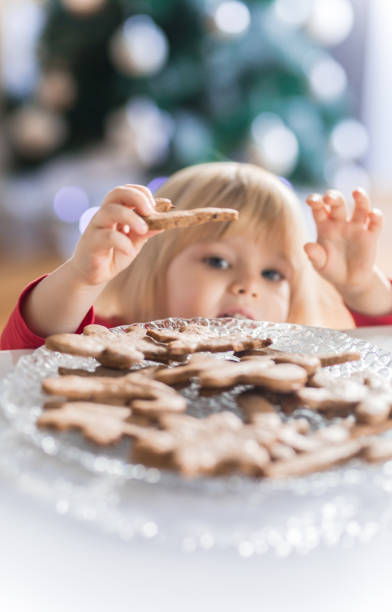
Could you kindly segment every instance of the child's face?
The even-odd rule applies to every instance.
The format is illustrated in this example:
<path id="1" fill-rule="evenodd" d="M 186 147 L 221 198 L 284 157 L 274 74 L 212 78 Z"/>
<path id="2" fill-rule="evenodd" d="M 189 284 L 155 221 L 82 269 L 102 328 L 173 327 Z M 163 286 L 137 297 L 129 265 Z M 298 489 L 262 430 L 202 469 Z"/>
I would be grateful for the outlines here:
<path id="1" fill-rule="evenodd" d="M 198 316 L 207 318 L 229 316 L 247 317 L 256 320 L 267 320 L 277 322 L 287 321 L 290 299 L 290 269 L 287 262 L 279 251 L 280 245 L 272 240 L 266 242 L 256 241 L 253 235 L 246 236 L 242 235 L 223 238 L 218 240 L 193 243 L 180 252 L 172 261 L 167 272 L 167 316 L 189 318 Z"/>

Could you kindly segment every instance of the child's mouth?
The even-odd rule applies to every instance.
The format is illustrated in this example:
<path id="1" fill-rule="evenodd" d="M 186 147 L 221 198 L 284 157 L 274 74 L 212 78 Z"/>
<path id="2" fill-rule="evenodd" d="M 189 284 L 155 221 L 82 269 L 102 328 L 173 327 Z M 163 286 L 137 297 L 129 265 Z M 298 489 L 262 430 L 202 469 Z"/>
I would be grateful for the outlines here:
<path id="1" fill-rule="evenodd" d="M 239 312 L 235 312 L 237 313 L 225 313 L 218 316 L 218 318 L 229 318 L 244 319 L 248 319 L 253 318 L 249 316 Z"/>

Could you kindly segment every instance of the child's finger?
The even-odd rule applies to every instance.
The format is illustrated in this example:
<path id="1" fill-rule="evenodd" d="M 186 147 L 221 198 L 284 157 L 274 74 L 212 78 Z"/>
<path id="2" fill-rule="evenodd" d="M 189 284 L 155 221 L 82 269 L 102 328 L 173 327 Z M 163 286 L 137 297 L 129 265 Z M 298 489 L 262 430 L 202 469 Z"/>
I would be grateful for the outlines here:
<path id="1" fill-rule="evenodd" d="M 122 228 L 123 233 L 129 233 L 131 230 L 138 234 L 147 234 L 149 227 L 142 217 L 138 215 L 135 211 L 128 208 L 120 204 L 112 203 L 108 203 L 101 206 L 100 214 L 96 216 L 94 223 L 95 227 L 100 228 L 118 226 Z"/>
<path id="2" fill-rule="evenodd" d="M 319 272 L 324 267 L 327 262 L 327 255 L 325 249 L 318 243 L 306 243 L 303 248 L 314 268 Z"/>
<path id="3" fill-rule="evenodd" d="M 316 223 L 322 223 L 328 219 L 328 211 L 320 195 L 318 194 L 310 194 L 306 200 L 306 202 L 312 210 L 313 217 Z"/>
<path id="4" fill-rule="evenodd" d="M 148 216 L 154 212 L 154 207 L 146 195 L 139 190 L 132 187 L 120 186 L 111 191 L 105 198 L 102 205 L 103 206 L 109 203 L 114 203 L 121 204 L 135 210 L 140 214 L 144 216 Z"/>
<path id="5" fill-rule="evenodd" d="M 351 220 L 354 223 L 364 224 L 366 221 L 371 210 L 371 205 L 370 200 L 368 196 L 364 190 L 360 189 L 353 190 L 354 208 Z"/>
<path id="6" fill-rule="evenodd" d="M 149 188 L 143 185 L 135 184 L 126 184 L 126 187 L 131 188 L 138 190 L 145 195 L 153 207 L 155 207 L 155 200 L 153 195 Z"/>
<path id="7" fill-rule="evenodd" d="M 96 232 L 92 240 L 91 247 L 91 251 L 98 253 L 106 250 L 112 248 L 120 252 L 129 257 L 136 255 L 136 251 L 135 247 L 129 238 L 120 232 L 119 232 L 114 229 L 103 229 L 98 232 Z"/>
<path id="8" fill-rule="evenodd" d="M 323 197 L 323 201 L 330 207 L 330 218 L 337 221 L 343 221 L 347 220 L 348 212 L 345 200 L 343 196 L 339 191 L 333 190 L 328 190 Z"/>
<path id="9" fill-rule="evenodd" d="M 383 214 L 381 210 L 374 208 L 369 214 L 368 231 L 375 234 L 381 232 L 383 224 Z"/>

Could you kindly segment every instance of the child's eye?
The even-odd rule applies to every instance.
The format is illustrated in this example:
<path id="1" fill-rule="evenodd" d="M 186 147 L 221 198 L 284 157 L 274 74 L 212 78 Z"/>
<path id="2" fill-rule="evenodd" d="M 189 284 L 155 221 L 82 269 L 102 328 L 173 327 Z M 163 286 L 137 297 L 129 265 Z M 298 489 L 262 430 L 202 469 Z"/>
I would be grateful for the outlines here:
<path id="1" fill-rule="evenodd" d="M 203 261 L 209 266 L 216 269 L 228 269 L 229 267 L 229 263 L 223 258 L 215 256 L 210 256 L 212 257 L 205 257 Z"/>
<path id="2" fill-rule="evenodd" d="M 262 271 L 262 277 L 273 282 L 278 282 L 284 279 L 284 277 L 282 273 L 275 269 L 267 269 Z"/>

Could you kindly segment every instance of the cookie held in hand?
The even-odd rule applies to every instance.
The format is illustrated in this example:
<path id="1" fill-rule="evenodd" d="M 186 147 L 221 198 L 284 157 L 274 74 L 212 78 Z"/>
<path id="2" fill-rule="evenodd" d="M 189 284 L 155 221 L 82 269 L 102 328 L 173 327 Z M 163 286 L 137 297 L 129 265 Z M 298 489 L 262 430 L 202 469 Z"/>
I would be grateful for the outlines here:
<path id="1" fill-rule="evenodd" d="M 211 207 L 199 208 L 189 210 L 169 210 L 161 212 L 155 212 L 143 218 L 145 220 L 150 230 L 163 230 L 181 228 L 211 222 L 228 222 L 238 220 L 240 214 L 236 210 L 227 208 Z"/>

